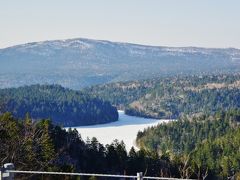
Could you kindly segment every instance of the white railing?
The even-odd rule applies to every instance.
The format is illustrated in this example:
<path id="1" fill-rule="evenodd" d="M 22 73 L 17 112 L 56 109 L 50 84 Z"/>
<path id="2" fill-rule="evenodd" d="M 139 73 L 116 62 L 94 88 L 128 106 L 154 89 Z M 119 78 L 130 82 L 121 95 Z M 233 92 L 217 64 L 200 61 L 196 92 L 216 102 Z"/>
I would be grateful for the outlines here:
<path id="1" fill-rule="evenodd" d="M 102 177 L 117 178 L 134 179 L 141 180 L 145 179 L 154 180 L 176 180 L 181 178 L 160 177 L 155 177 L 143 176 L 142 172 L 137 173 L 137 175 L 136 176 L 124 175 L 105 174 L 101 174 L 85 173 L 78 173 L 60 172 L 55 172 L 37 171 L 26 171 L 14 170 L 14 165 L 11 163 L 7 163 L 9 164 L 5 164 L 0 170 L 0 180 L 6 180 L 4 179 L 10 180 L 14 180 L 14 175 L 17 174 L 31 174 L 54 175 L 58 175 L 77 176 L 87 176 Z"/>

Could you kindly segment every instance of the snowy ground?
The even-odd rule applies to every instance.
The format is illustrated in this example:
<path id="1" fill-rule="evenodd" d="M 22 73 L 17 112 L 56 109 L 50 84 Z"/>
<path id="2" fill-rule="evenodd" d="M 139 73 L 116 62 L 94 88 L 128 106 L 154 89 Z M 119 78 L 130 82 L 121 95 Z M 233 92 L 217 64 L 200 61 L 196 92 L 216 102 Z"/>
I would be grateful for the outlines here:
<path id="1" fill-rule="evenodd" d="M 89 138 L 96 137 L 100 143 L 105 144 L 103 145 L 110 144 L 114 141 L 112 140 L 118 139 L 119 141 L 123 140 L 126 146 L 126 150 L 127 148 L 128 152 L 133 145 L 135 148 L 135 141 L 138 131 L 143 130 L 148 127 L 151 126 L 157 125 L 159 123 L 166 123 L 172 120 L 160 120 L 143 118 L 125 115 L 123 111 L 118 111 L 119 113 L 119 121 L 100 125 L 84 126 L 74 127 L 72 128 L 76 128 L 81 135 L 81 137 L 85 140 L 86 140 L 88 136 Z"/>

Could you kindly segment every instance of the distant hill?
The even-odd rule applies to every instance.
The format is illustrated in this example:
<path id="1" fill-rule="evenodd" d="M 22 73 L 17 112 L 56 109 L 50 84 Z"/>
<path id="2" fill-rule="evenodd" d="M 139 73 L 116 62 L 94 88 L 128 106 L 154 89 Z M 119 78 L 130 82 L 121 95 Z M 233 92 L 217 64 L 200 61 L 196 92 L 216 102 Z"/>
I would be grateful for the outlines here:
<path id="1" fill-rule="evenodd" d="M 4 112 L 8 111 L 12 113 L 15 117 L 20 118 L 24 118 L 28 112 L 34 120 L 41 119 L 45 119 L 49 118 L 53 120 L 54 123 L 66 126 L 73 126 L 88 125 L 105 123 L 119 120 L 118 119 L 118 114 L 117 109 L 108 102 L 95 98 L 83 93 L 64 88 L 58 85 L 34 85 L 30 86 L 26 86 L 17 88 L 3 89 L 0 90 L 0 101 L 1 105 L 0 112 Z"/>
<path id="2" fill-rule="evenodd" d="M 58 40 L 52 41 L 36 42 L 19 45 L 3 49 L 0 49 L 0 88 L 10 87 L 14 87 L 33 84 L 51 84 L 55 83 L 60 84 L 65 87 L 76 89 L 92 85 L 119 81 L 136 80 L 178 74 L 193 74 L 205 72 L 220 72 L 239 71 L 240 63 L 240 50 L 231 48 L 225 49 L 202 48 L 190 47 L 165 47 L 149 46 L 126 43 L 122 43 L 99 40 L 83 39 L 78 39 Z"/>
<path id="3" fill-rule="evenodd" d="M 191 115 L 195 115 L 200 113 L 211 114 L 219 110 L 228 110 L 232 108 L 240 108 L 240 74 L 224 74 L 220 75 L 190 76 L 179 76 L 164 78 L 144 80 L 137 81 L 121 82 L 95 86 L 83 90 L 94 96 L 110 102 L 115 106 L 121 109 L 124 109 L 126 114 L 131 115 L 155 118 L 176 118 L 180 117 L 184 114 Z"/>

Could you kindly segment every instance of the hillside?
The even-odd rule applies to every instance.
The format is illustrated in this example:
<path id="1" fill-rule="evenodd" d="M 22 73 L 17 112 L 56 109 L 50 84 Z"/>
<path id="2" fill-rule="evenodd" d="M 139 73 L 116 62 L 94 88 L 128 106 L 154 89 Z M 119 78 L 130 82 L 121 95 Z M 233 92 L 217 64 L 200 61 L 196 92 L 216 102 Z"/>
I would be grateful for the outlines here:
<path id="1" fill-rule="evenodd" d="M 29 116 L 21 120 L 15 118 L 9 113 L 0 114 L 0 132 L 1 136 L 0 141 L 1 146 L 0 151 L 0 159 L 2 164 L 12 162 L 18 170 L 48 171 L 71 172 L 105 173 L 112 174 L 119 174 L 136 175 L 138 171 L 145 172 L 145 176 L 168 177 L 202 179 L 226 179 L 234 175 L 237 180 L 240 176 L 240 152 L 239 154 L 240 131 L 239 124 L 235 121 L 239 121 L 240 114 L 240 110 L 234 110 L 227 112 L 220 112 L 211 117 L 203 116 L 190 121 L 187 119 L 180 121 L 147 129 L 145 131 L 138 134 L 138 144 L 143 148 L 136 152 L 132 147 L 128 154 L 123 143 L 116 140 L 111 144 L 104 146 L 95 138 L 84 142 L 76 129 L 67 130 L 51 123 L 51 121 L 45 119 L 33 122 Z M 16 174 L 15 178 L 20 179 L 43 179 L 42 175 L 36 175 Z M 44 179 L 59 179 L 59 176 L 52 176 L 44 175 Z M 61 178 L 66 180 L 66 177 Z"/>
<path id="2" fill-rule="evenodd" d="M 183 161 L 184 161 L 183 172 L 186 176 L 193 173 L 201 179 L 205 176 L 208 179 L 225 179 L 228 177 L 232 176 L 237 172 L 239 172 L 240 152 L 239 154 L 240 131 L 239 124 L 240 110 L 232 110 L 224 112 L 220 111 L 212 116 L 205 115 L 192 119 L 184 118 L 171 123 L 150 128 L 138 133 L 137 142 L 140 147 L 152 151 L 156 151 L 160 154 L 165 154 L 168 158 Z"/>
<path id="3" fill-rule="evenodd" d="M 98 97 L 108 101 L 119 108 L 124 109 L 127 114 L 131 115 L 155 118 L 177 118 L 185 114 L 191 115 L 205 113 L 213 113 L 219 110 L 225 110 L 233 108 L 240 108 L 240 74 L 223 74 L 221 75 L 189 76 L 177 76 L 166 78 L 155 79 L 125 82 L 121 83 L 114 83 L 103 85 L 95 86 L 85 89 L 85 91 L 96 97 Z"/>
<path id="4" fill-rule="evenodd" d="M 156 86 L 156 83 L 159 81 L 156 79 L 150 79 L 146 80 L 143 80 L 123 82 L 112 83 L 100 85 L 97 85 L 89 87 L 82 89 L 82 92 L 87 93 L 88 93 L 93 96 L 109 101 L 113 105 L 120 109 L 124 110 L 130 103 L 139 99 Z"/>
<path id="5" fill-rule="evenodd" d="M 81 172 L 105 174 L 117 174 L 136 175 L 137 171 L 145 172 L 147 176 L 159 176 L 163 174 L 167 177 L 179 177 L 179 171 L 174 169 L 174 165 L 167 160 L 158 156 L 154 153 L 149 153 L 143 150 L 135 151 L 133 147 L 128 154 L 125 148 L 125 144 L 116 140 L 110 144 L 105 146 L 102 144 L 95 138 L 90 139 L 86 142 L 82 140 L 81 136 L 76 129 L 69 129 L 67 130 L 51 123 L 51 121 L 44 119 L 33 123 L 29 117 L 20 120 L 12 117 L 10 113 L 5 113 L 0 116 L 0 131 L 1 135 L 0 142 L 1 146 L 0 151 L 0 157 L 1 165 L 10 162 L 14 163 L 16 169 L 20 170 L 35 171 L 43 171 L 66 172 L 77 173 Z M 77 179 L 65 176 L 21 174 L 16 174 L 14 179 Z M 95 177 L 80 177 L 84 180 L 95 179 Z"/>
<path id="6" fill-rule="evenodd" d="M 77 89 L 91 85 L 122 81 L 136 80 L 178 74 L 195 74 L 211 72 L 219 73 L 220 72 L 230 72 L 239 71 L 240 61 L 240 50 L 231 48 L 227 49 L 222 49 L 187 47 L 172 47 L 150 46 L 141 45 L 126 43 L 121 43 L 99 40 L 95 40 L 79 38 L 80 39 L 73 39 L 37 42 L 19 45 L 3 49 L 0 49 L 0 85 L 2 88 L 9 87 L 15 87 L 34 84 L 59 84 L 65 87 Z"/>
<path id="7" fill-rule="evenodd" d="M 218 111 L 216 114 L 210 116 L 205 114 L 201 116 L 192 118 L 188 118 L 186 117 L 182 118 L 177 121 L 171 122 L 167 124 L 160 124 L 154 127 L 150 127 L 146 129 L 142 132 L 139 132 L 137 136 L 137 144 L 138 146 L 146 149 L 155 150 L 161 153 L 165 153 L 170 151 L 171 153 L 178 154 L 188 153 L 195 149 L 197 144 L 209 138 L 214 139 L 224 135 L 228 132 L 233 130 L 234 128 L 238 127 L 238 124 L 240 121 L 239 117 L 240 111 L 236 110 L 230 110 L 227 112 Z"/>
<path id="8" fill-rule="evenodd" d="M 14 117 L 24 118 L 28 112 L 33 119 L 39 119 L 48 118 L 52 119 L 54 123 L 66 126 L 73 126 L 88 125 L 105 123 L 119 120 L 118 119 L 118 113 L 116 108 L 112 106 L 109 102 L 103 101 L 97 98 L 94 98 L 86 94 L 68 89 L 66 89 L 58 85 L 34 85 L 30 86 L 26 86 L 17 88 L 4 89 L 0 89 L 0 101 L 2 105 L 0 109 L 0 112 L 8 111 L 13 113 Z"/>
<path id="9" fill-rule="evenodd" d="M 135 115 L 147 117 L 160 118 L 177 118 L 185 114 L 192 115 L 202 113 L 211 113 L 215 112 L 219 110 L 227 110 L 233 108 L 240 108 L 240 80 L 240 76 L 238 75 L 234 76 L 230 75 L 226 76 L 204 76 L 196 77 L 177 78 L 166 79 L 158 83 L 155 88 L 145 95 L 139 99 L 129 104 L 129 105 L 126 109 L 126 113 L 130 115 Z"/>

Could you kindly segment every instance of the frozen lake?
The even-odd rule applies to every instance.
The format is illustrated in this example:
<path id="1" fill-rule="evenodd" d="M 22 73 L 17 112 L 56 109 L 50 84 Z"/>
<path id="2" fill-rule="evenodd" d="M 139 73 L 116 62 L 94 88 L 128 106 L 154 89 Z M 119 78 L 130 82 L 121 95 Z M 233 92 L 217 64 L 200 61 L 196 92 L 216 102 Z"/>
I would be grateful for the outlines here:
<path id="1" fill-rule="evenodd" d="M 119 115 L 119 119 L 117 122 L 113 122 L 105 124 L 98 125 L 86 126 L 73 127 L 71 128 L 76 128 L 81 135 L 84 141 L 85 140 L 86 140 L 88 136 L 91 140 L 92 137 L 96 137 L 100 143 L 105 144 L 103 145 L 110 144 L 114 141 L 112 140 L 118 139 L 119 141 L 123 140 L 126 146 L 127 151 L 129 151 L 132 146 L 136 147 L 135 145 L 135 141 L 138 131 L 143 130 L 148 127 L 151 126 L 157 125 L 159 123 L 166 123 L 172 120 L 160 120 L 144 118 L 126 115 L 123 111 L 118 111 Z"/>

